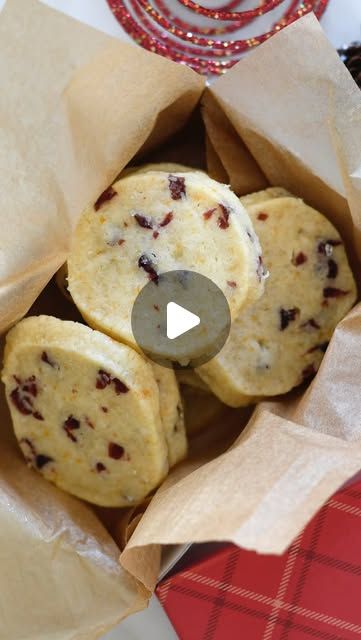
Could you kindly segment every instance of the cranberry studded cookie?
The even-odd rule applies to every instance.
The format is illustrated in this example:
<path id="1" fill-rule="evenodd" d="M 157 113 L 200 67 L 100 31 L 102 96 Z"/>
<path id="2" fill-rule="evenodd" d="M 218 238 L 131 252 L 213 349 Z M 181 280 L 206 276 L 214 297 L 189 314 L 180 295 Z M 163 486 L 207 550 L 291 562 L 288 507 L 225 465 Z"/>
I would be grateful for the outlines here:
<path id="1" fill-rule="evenodd" d="M 213 360 L 199 368 L 197 372 L 215 394 L 225 403 L 236 407 L 252 402 L 251 396 L 260 397 L 271 396 L 285 393 L 316 373 L 335 327 L 353 305 L 356 298 L 356 287 L 342 240 L 333 225 L 320 213 L 305 204 L 302 200 L 290 196 L 268 200 L 249 207 L 248 211 L 263 247 L 265 260 L 270 272 L 263 296 L 252 306 L 241 312 L 232 326 L 229 338 L 224 348 Z"/>
<path id="2" fill-rule="evenodd" d="M 131 310 L 138 293 L 151 280 L 156 286 L 162 273 L 173 270 L 193 270 L 211 279 L 225 293 L 233 318 L 247 304 L 263 293 L 264 270 L 259 242 L 246 211 L 237 198 L 228 188 L 200 173 L 171 173 L 150 171 L 146 173 L 130 175 L 120 180 L 101 195 L 97 202 L 82 215 L 76 231 L 71 254 L 68 261 L 69 275 L 69 289 L 75 303 L 89 325 L 131 345 L 136 346 L 131 327 Z"/>
<path id="3" fill-rule="evenodd" d="M 154 364 L 153 367 L 155 378 L 159 388 L 160 412 L 163 427 L 168 448 L 168 454 L 169 466 L 172 467 L 183 459 L 184 459 L 187 453 L 187 441 L 184 420 L 184 412 L 178 384 L 174 371 L 170 369 Z"/>
<path id="4" fill-rule="evenodd" d="M 135 351 L 83 325 L 46 316 L 24 319 L 10 331 L 7 337 L 3 378 L 16 436 L 27 462 L 60 488 L 97 505 L 113 507 L 128 506 L 139 502 L 162 481 L 168 470 L 167 449 L 159 411 L 159 393 L 152 367 Z"/>

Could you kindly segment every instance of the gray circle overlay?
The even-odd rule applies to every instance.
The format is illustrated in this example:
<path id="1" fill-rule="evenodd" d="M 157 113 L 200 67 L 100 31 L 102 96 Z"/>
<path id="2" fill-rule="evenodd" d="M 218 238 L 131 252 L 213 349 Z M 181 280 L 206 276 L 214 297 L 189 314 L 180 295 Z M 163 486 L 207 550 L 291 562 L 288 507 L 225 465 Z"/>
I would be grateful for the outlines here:
<path id="1" fill-rule="evenodd" d="M 176 369 L 186 368 L 191 369 L 201 366 L 213 358 L 223 347 L 228 337 L 231 325 L 230 310 L 225 296 L 218 286 L 208 278 L 194 271 L 174 270 L 159 275 L 156 280 L 150 280 L 139 293 L 133 306 L 131 320 L 133 335 L 140 349 L 149 359 L 165 367 Z M 171 301 L 200 317 L 200 324 L 174 339 L 167 338 L 167 306 Z"/>

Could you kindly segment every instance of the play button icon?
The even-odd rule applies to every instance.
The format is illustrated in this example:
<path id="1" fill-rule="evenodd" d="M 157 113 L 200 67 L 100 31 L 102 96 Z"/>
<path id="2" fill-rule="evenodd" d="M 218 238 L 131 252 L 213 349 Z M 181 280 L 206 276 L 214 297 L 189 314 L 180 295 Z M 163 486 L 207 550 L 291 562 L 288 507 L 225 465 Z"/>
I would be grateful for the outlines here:
<path id="1" fill-rule="evenodd" d="M 174 302 L 167 303 L 167 337 L 172 340 L 184 334 L 200 324 L 200 318 L 196 315 Z"/>
<path id="2" fill-rule="evenodd" d="M 212 359 L 222 348 L 229 334 L 231 321 L 228 303 L 223 293 L 215 283 L 206 277 L 196 272 L 187 270 L 176 270 L 159 274 L 156 280 L 150 280 L 140 291 L 133 306 L 131 319 L 133 335 L 140 350 L 149 358 L 157 363 L 170 368 L 193 368 L 198 367 Z"/>

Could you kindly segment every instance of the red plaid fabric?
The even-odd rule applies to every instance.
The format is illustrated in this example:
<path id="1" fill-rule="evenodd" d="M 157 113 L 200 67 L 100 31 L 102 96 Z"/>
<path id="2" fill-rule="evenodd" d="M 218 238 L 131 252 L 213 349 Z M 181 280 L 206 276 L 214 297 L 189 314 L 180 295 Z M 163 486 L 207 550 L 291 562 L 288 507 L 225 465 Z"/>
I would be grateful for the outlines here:
<path id="1" fill-rule="evenodd" d="M 157 595 L 181 640 L 309 640 L 313 638 L 323 640 L 356 640 L 361 638 L 361 479 L 342 489 L 326 503 L 283 556 L 266 556 L 243 550 L 231 545 L 165 579 L 157 588 Z"/>

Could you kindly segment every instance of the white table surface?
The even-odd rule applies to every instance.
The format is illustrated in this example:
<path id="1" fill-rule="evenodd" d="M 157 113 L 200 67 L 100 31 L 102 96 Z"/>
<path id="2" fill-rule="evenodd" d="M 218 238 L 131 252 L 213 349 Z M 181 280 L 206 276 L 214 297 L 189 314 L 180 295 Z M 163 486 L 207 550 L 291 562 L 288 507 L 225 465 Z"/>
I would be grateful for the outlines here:
<path id="1" fill-rule="evenodd" d="M 154 596 L 148 609 L 124 621 L 121 625 L 105 636 L 103 640 L 156 640 L 176 640 L 177 636 L 157 600 Z M 339 47 L 352 41 L 361 39 L 361 0 L 330 0 L 329 6 L 321 22 L 323 27 L 334 46 Z M 105 0 L 41 0 L 47 4 L 59 10 L 107 33 L 125 40 L 129 39 L 112 14 Z M 202 5 L 212 7 L 212 3 L 203 0 Z M 0 11 L 6 1 L 0 0 Z M 167 0 L 170 6 L 175 0 Z"/>

